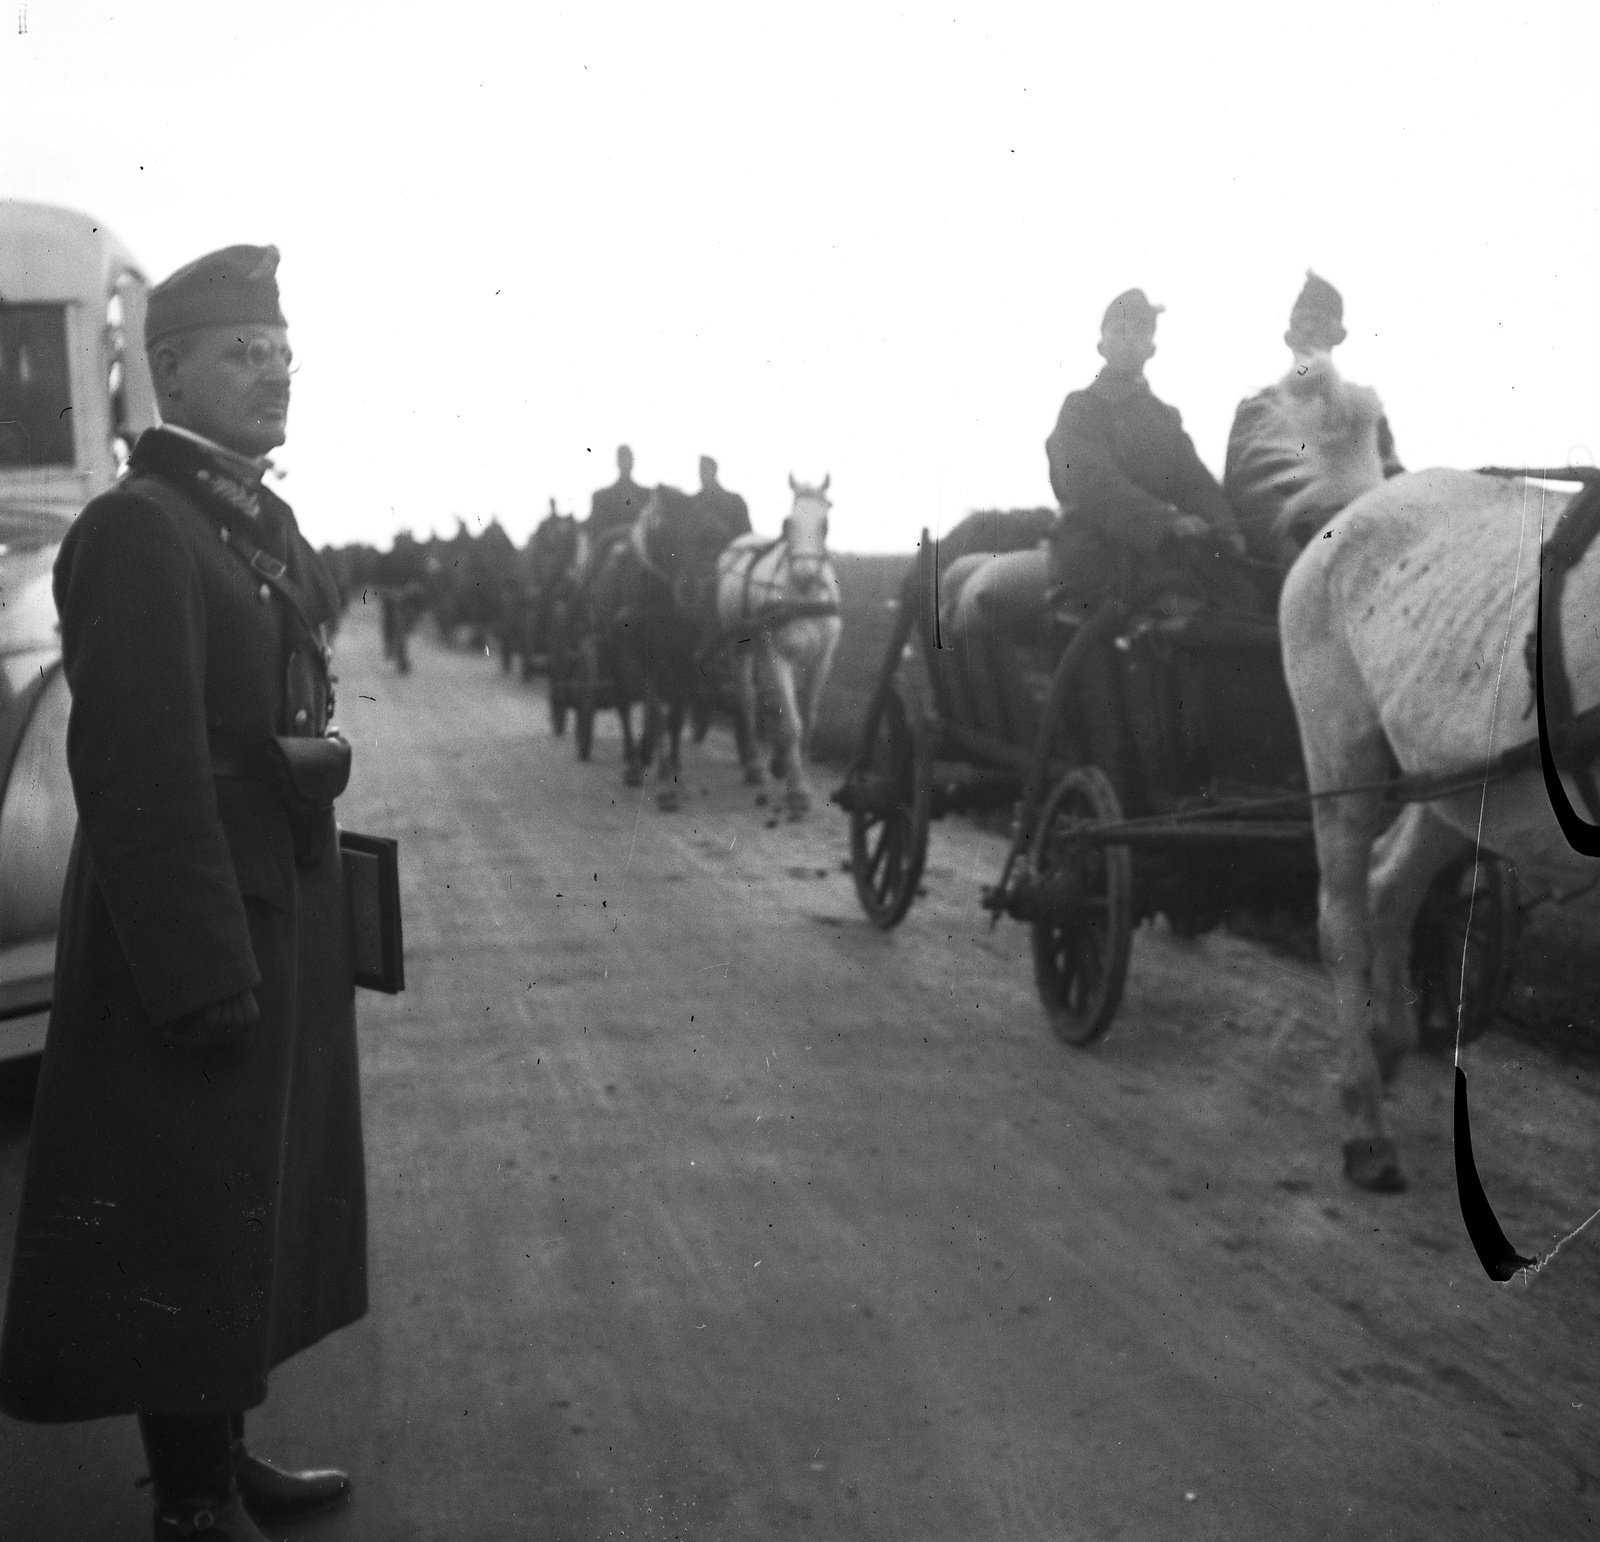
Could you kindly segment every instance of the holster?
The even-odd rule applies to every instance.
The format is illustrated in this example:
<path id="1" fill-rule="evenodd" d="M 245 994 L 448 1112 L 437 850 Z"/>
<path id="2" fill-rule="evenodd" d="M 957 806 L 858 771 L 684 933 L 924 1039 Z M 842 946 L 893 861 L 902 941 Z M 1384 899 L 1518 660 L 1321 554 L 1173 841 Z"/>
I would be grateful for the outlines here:
<path id="1" fill-rule="evenodd" d="M 335 731 L 325 736 L 273 736 L 260 749 L 261 774 L 289 815 L 294 836 L 297 865 L 304 870 L 317 866 L 329 849 L 335 799 L 346 789 L 350 775 L 352 755 L 350 743 Z"/>

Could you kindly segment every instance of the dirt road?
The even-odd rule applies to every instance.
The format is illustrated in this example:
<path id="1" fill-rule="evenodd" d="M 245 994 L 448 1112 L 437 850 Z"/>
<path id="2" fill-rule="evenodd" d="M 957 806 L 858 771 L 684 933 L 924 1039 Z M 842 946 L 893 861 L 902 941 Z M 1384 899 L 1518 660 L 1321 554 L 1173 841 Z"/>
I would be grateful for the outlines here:
<path id="1" fill-rule="evenodd" d="M 358 611 L 342 637 L 343 720 L 358 749 L 345 823 L 403 838 L 409 991 L 362 1001 L 374 1302 L 368 1319 L 283 1368 L 250 1430 L 265 1454 L 349 1465 L 358 1495 L 346 1513 L 298 1529 L 306 1539 L 1041 1539 L 1549 1538 L 1588 1535 L 1600 1510 L 1600 1237 L 1586 1232 L 1529 1285 L 1491 1286 L 1462 1234 L 1451 1174 L 1448 1064 L 1423 1060 L 1406 1068 L 1392 1114 L 1413 1187 L 1397 1199 L 1356 1193 L 1340 1177 L 1326 990 L 1317 972 L 1234 938 L 1140 933 L 1120 1021 L 1090 1052 L 1057 1045 L 1038 1015 L 1020 927 L 988 933 L 976 892 L 998 865 L 999 840 L 953 821 L 935 828 L 925 898 L 890 937 L 858 916 L 837 812 L 771 828 L 738 780 L 724 740 L 688 749 L 685 810 L 667 816 L 621 783 L 613 725 L 603 722 L 590 766 L 548 733 L 542 696 L 473 654 L 421 644 L 405 680 L 378 662 L 375 630 Z M 1600 1202 L 1594 1069 L 1494 1036 L 1468 1054 L 1480 1169 L 1511 1239 L 1542 1251 Z M 132 1420 L 39 1430 L 0 1420 L 0 1536 L 22 1539 L 148 1536 Z M 27 1128 L 15 1119 L 0 1132 L 0 1237 L 9 1238 Z"/>

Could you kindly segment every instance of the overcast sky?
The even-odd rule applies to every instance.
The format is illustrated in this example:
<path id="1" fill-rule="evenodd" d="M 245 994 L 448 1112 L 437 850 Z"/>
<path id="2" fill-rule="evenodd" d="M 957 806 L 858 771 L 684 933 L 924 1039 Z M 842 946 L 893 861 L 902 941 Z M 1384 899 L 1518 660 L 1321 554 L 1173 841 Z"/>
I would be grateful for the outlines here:
<path id="1" fill-rule="evenodd" d="M 694 486 L 696 457 L 711 452 L 767 531 L 787 512 L 786 476 L 832 477 L 837 550 L 900 550 L 973 507 L 1049 503 L 1043 443 L 1064 394 L 1092 378 L 1099 317 L 1112 294 L 1136 284 L 1167 306 L 1149 375 L 1219 476 L 1234 405 L 1284 371 L 1287 311 L 1310 265 L 1342 289 L 1350 338 L 1336 356 L 1348 377 L 1377 386 L 1408 466 L 1594 460 L 1600 435 L 1600 4 L 1489 3 L 890 5 L 353 5 L 15 1 L 0 35 L 0 191 L 89 211 L 114 228 L 156 280 L 200 252 L 239 241 L 278 244 L 284 305 L 299 359 L 283 488 L 313 539 L 340 542 L 500 519 L 520 541 L 551 498 L 582 513 L 627 440 L 644 481 Z"/>

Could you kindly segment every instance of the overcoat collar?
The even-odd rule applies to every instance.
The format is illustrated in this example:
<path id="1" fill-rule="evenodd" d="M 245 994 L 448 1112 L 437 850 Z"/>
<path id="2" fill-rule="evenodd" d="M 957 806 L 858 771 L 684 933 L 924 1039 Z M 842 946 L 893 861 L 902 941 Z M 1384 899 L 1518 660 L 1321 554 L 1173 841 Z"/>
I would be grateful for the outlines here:
<path id="1" fill-rule="evenodd" d="M 242 456 L 176 425 L 161 425 L 142 433 L 129 459 L 129 474 L 150 474 L 163 478 L 221 512 L 258 518 L 265 507 L 293 529 L 293 516 L 290 507 L 264 486 L 263 478 L 269 462 Z"/>

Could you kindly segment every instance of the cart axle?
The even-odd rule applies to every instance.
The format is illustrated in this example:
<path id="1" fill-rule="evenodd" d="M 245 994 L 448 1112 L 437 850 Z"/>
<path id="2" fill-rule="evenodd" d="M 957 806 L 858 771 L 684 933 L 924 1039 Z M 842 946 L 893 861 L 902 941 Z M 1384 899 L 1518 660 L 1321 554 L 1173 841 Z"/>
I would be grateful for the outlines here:
<path id="1" fill-rule="evenodd" d="M 1070 872 L 1061 872 L 1038 882 L 1025 876 L 1008 886 L 988 886 L 982 892 L 981 902 L 984 908 L 1027 924 L 1040 923 L 1068 926 L 1103 911 L 1104 905 L 1087 894 L 1080 879 Z"/>

